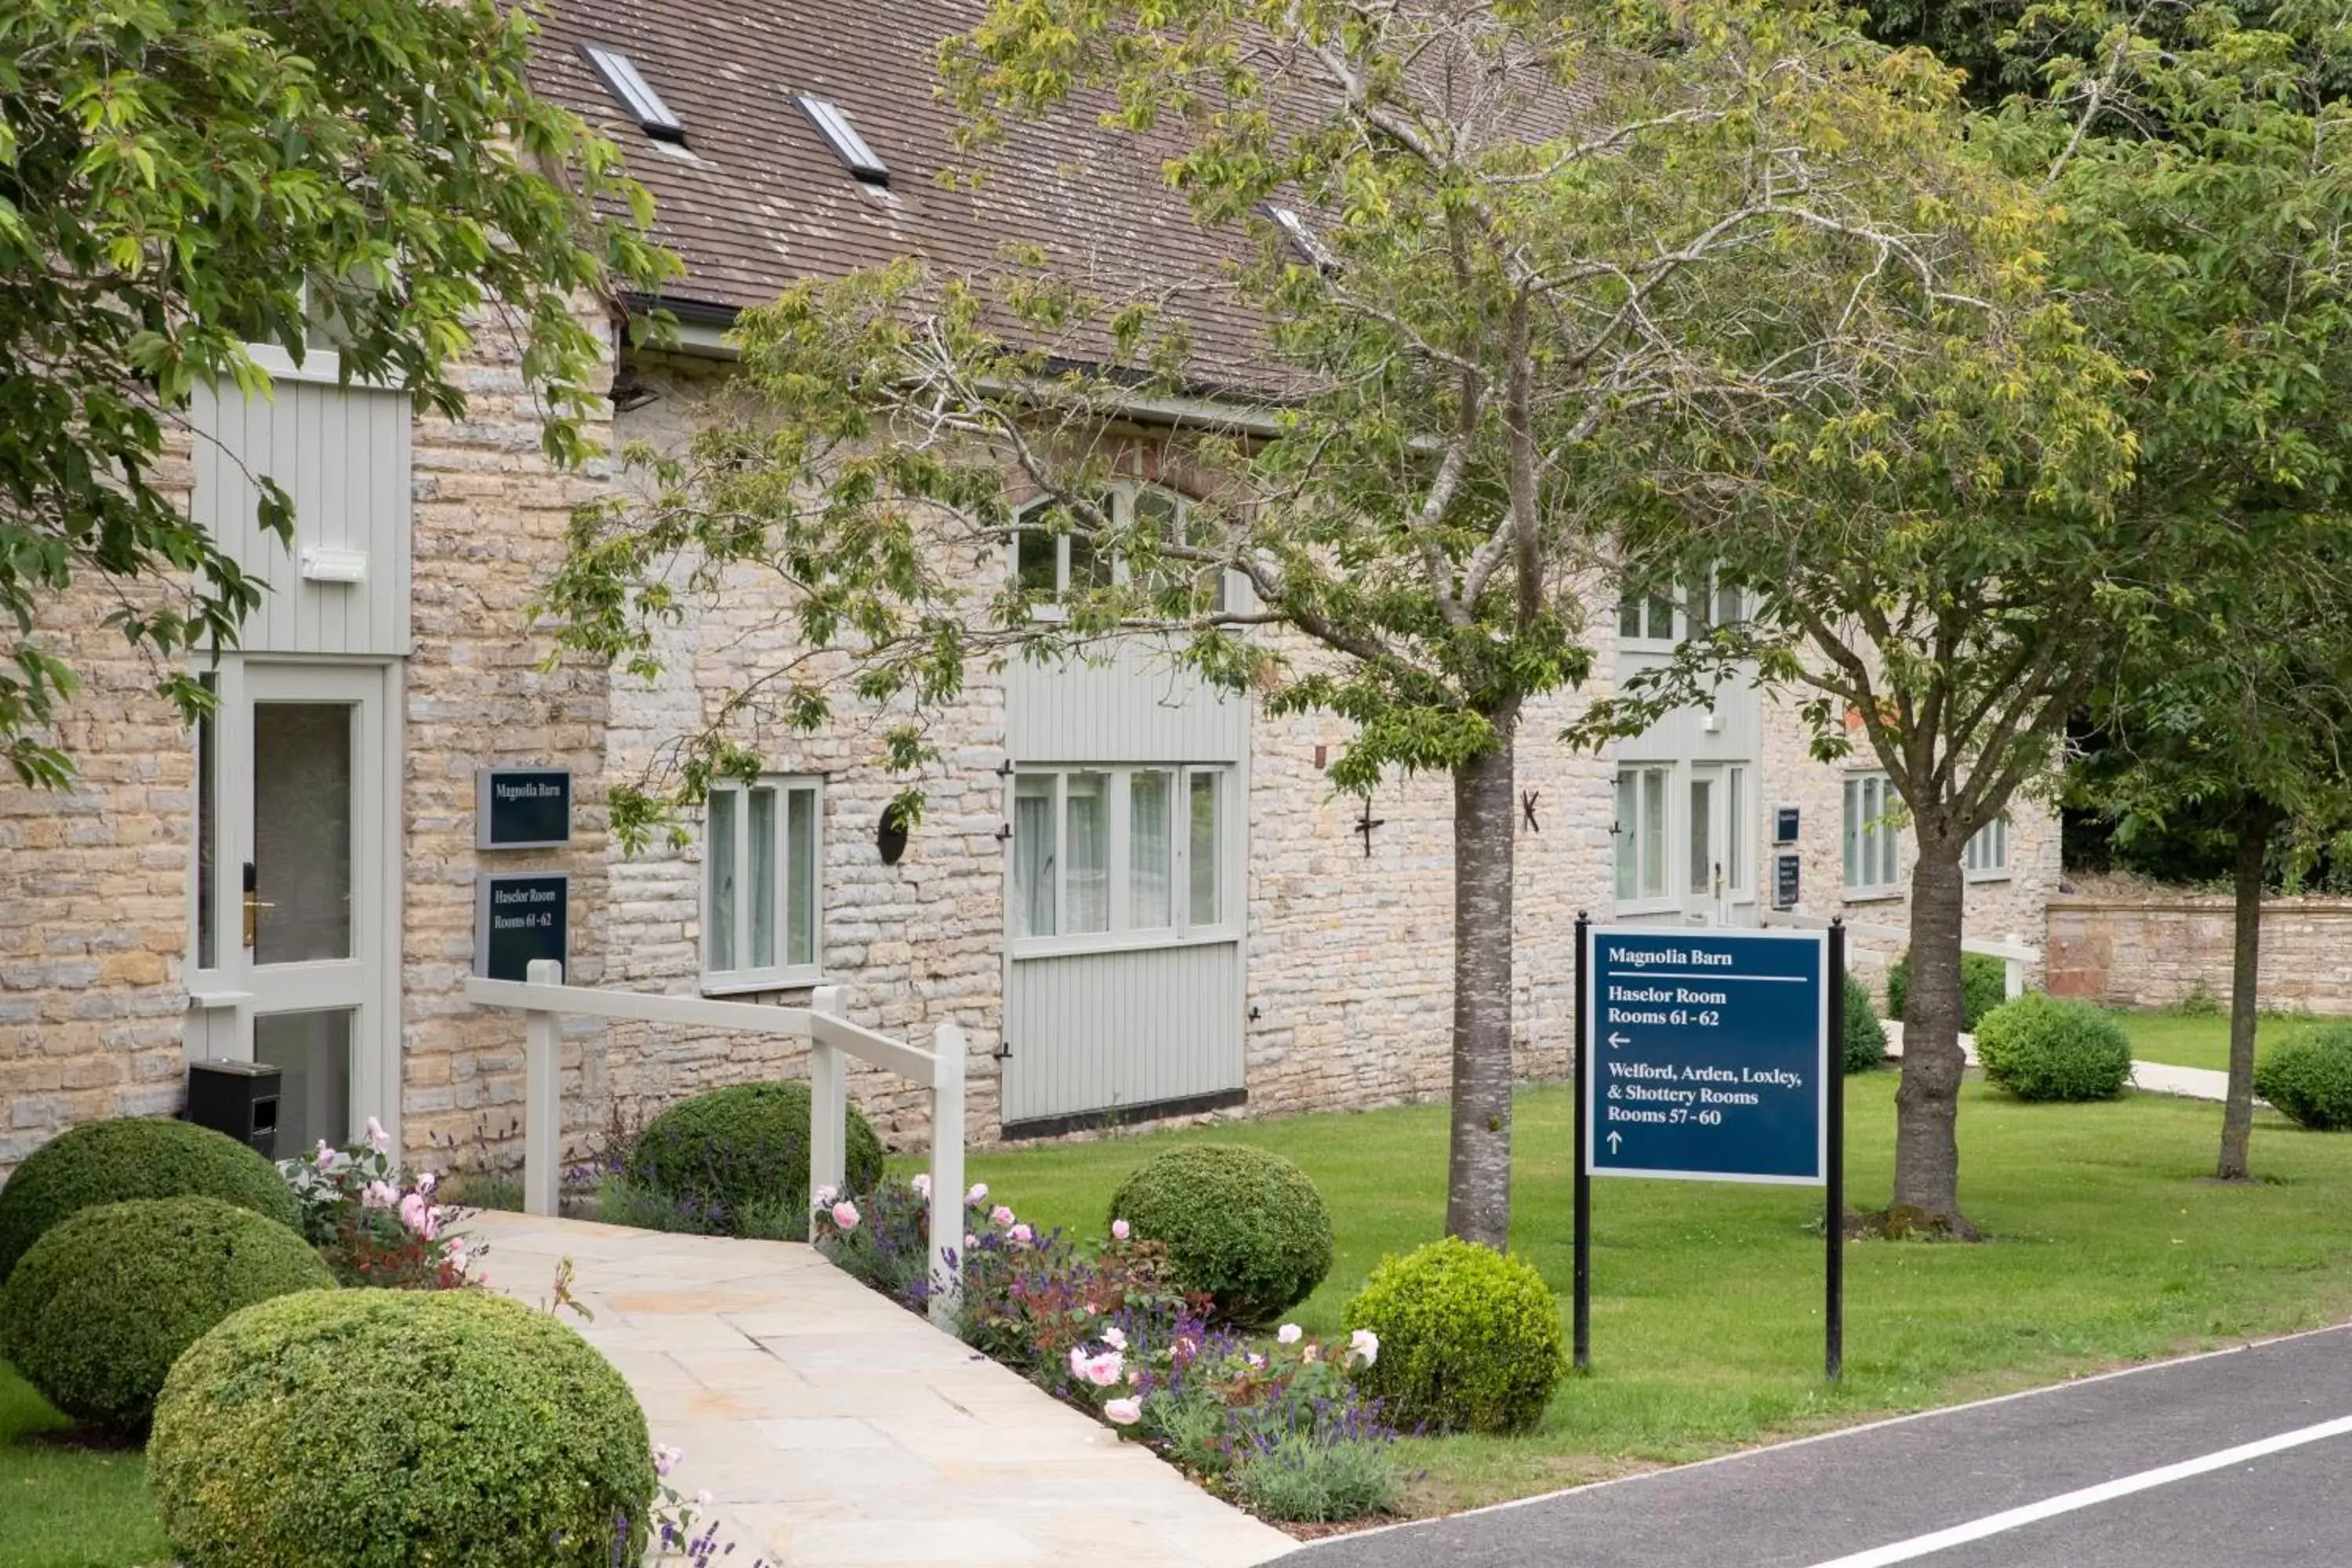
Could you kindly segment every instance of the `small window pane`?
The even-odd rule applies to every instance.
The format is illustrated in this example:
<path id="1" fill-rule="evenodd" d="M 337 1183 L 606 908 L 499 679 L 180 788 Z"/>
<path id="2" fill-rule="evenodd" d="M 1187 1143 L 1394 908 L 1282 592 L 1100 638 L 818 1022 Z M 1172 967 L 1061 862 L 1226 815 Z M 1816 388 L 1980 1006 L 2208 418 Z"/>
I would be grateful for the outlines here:
<path id="1" fill-rule="evenodd" d="M 1715 863 L 1713 835 L 1713 780 L 1695 777 L 1690 783 L 1688 839 L 1690 857 L 1690 891 L 1698 896 L 1713 895 Z"/>
<path id="2" fill-rule="evenodd" d="M 1072 532 L 1066 539 L 1069 564 L 1066 591 L 1074 594 L 1106 588 L 1111 584 L 1111 563 L 1108 554 L 1098 551 L 1095 540 L 1086 533 Z"/>
<path id="3" fill-rule="evenodd" d="M 1619 634 L 1623 638 L 1639 640 L 1643 636 L 1643 606 L 1640 599 L 1627 595 L 1620 604 Z"/>
<path id="4" fill-rule="evenodd" d="M 789 791 L 786 829 L 787 890 L 785 962 L 793 966 L 810 966 L 817 963 L 816 933 L 818 920 L 818 793 L 814 788 L 798 788 Z"/>
<path id="5" fill-rule="evenodd" d="M 1108 929 L 1108 795 L 1107 775 L 1095 773 L 1073 773 L 1066 777 L 1066 870 L 1065 878 L 1067 918 L 1064 930 L 1072 934 L 1101 932 Z"/>
<path id="6" fill-rule="evenodd" d="M 1655 595 L 1647 600 L 1647 635 L 1651 640 L 1668 641 L 1674 639 L 1674 605 L 1670 596 Z"/>
<path id="7" fill-rule="evenodd" d="M 1743 594 L 1739 587 L 1727 584 L 1718 583 L 1716 591 L 1715 618 L 1717 625 L 1727 626 L 1738 626 L 1747 618 Z"/>
<path id="8" fill-rule="evenodd" d="M 1136 929 L 1164 929 L 1173 924 L 1172 889 L 1171 779 L 1167 772 L 1151 770 L 1134 772 L 1129 780 L 1129 925 Z"/>
<path id="9" fill-rule="evenodd" d="M 707 950 L 707 966 L 714 972 L 730 972 L 736 969 L 736 906 L 739 891 L 737 863 L 737 805 L 740 790 L 712 790 L 707 803 L 708 828 L 706 856 L 709 886 Z"/>
<path id="10" fill-rule="evenodd" d="M 198 969 L 210 969 L 217 966 L 215 859 L 219 809 L 217 769 L 217 718 L 208 711 L 198 718 L 196 769 L 196 903 L 195 919 Z M 209 671 L 198 676 L 204 689 L 217 698 L 217 678 Z"/>
<path id="11" fill-rule="evenodd" d="M 1040 528 L 1027 527 L 1016 532 L 1016 584 L 1024 595 L 1050 599 L 1058 590 L 1056 564 L 1058 540 Z"/>
<path id="12" fill-rule="evenodd" d="M 1746 844 L 1746 832 L 1744 792 L 1745 769 L 1734 768 L 1727 771 L 1725 777 L 1725 836 L 1724 857 L 1727 889 L 1734 893 L 1744 892 L 1747 887 L 1748 849 Z"/>
<path id="13" fill-rule="evenodd" d="M 1664 897 L 1665 890 L 1666 840 L 1666 770 L 1649 769 L 1643 772 L 1643 802 L 1642 896 L 1647 898 Z"/>
<path id="14" fill-rule="evenodd" d="M 1013 923 L 1016 936 L 1051 936 L 1056 931 L 1055 881 L 1056 857 L 1056 826 L 1054 802 L 1055 780 L 1051 774 L 1023 774 L 1016 778 L 1013 825 Z"/>
<path id="15" fill-rule="evenodd" d="M 758 787 L 748 792 L 750 852 L 748 859 L 751 901 L 749 967 L 768 970 L 776 964 L 776 914 L 778 867 L 776 828 L 776 791 L 772 787 Z"/>
<path id="16" fill-rule="evenodd" d="M 1849 888 L 1861 886 L 1861 829 L 1862 826 L 1861 781 L 1850 778 L 1843 784 L 1843 880 Z"/>
<path id="17" fill-rule="evenodd" d="M 1190 925 L 1213 926 L 1221 922 L 1219 792 L 1219 774 L 1198 771 L 1189 775 L 1190 830 L 1188 849 L 1190 863 Z"/>
<path id="18" fill-rule="evenodd" d="M 1631 771 L 1621 771 L 1617 779 L 1616 824 L 1616 897 L 1629 900 L 1636 896 L 1638 884 L 1639 842 L 1637 774 Z"/>

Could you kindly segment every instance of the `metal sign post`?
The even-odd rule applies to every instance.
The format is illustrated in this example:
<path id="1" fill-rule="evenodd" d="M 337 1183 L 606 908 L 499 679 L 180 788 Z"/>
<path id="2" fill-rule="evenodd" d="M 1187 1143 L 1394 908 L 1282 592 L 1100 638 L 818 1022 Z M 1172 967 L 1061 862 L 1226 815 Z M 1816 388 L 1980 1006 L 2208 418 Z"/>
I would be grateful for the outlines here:
<path id="1" fill-rule="evenodd" d="M 1577 1366 L 1590 1366 L 1590 1180 L 1596 1175 L 1815 1185 L 1827 1188 L 1826 1374 L 1838 1378 L 1843 1362 L 1843 931 L 1600 929 L 1580 917 L 1575 1129 L 1574 1349 Z"/>

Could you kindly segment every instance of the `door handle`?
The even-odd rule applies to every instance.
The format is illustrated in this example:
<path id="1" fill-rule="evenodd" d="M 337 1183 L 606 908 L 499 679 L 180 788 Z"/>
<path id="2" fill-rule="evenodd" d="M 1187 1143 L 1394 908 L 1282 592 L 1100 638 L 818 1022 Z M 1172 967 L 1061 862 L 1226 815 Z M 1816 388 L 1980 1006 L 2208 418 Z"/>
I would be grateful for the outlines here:
<path id="1" fill-rule="evenodd" d="M 257 946 L 257 929 L 261 910 L 275 908 L 274 902 L 262 900 L 258 896 L 257 868 L 254 862 L 248 861 L 242 865 L 242 941 L 245 947 L 250 949 Z"/>

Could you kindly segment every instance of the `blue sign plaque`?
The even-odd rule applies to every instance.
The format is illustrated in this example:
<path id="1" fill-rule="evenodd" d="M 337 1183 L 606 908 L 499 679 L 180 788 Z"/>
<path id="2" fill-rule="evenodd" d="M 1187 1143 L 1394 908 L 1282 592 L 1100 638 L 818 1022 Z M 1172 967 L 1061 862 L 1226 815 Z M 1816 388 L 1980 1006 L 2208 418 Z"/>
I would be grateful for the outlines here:
<path id="1" fill-rule="evenodd" d="M 1651 931 L 1594 927 L 1588 938 L 1586 1157 L 1589 1174 L 1822 1185 L 1829 1167 L 1830 1007 L 1826 931 Z"/>

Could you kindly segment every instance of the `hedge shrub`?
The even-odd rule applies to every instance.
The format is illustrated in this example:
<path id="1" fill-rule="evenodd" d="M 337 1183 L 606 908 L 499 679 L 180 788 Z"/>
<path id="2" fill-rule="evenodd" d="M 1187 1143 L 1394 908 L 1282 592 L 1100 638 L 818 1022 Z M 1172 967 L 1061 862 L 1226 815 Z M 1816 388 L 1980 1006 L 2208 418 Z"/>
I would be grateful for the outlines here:
<path id="1" fill-rule="evenodd" d="M 1871 995 L 1866 987 L 1849 972 L 1843 979 L 1843 1064 L 1844 1073 L 1852 1075 L 1875 1070 L 1885 1064 L 1887 1041 L 1884 1027 L 1874 1010 Z"/>
<path id="2" fill-rule="evenodd" d="M 168 1539 L 185 1568 L 404 1568 L 443 1563 L 476 1568 L 598 1568 L 638 1555 L 614 1552 L 618 1520 L 643 1543 L 656 1487 L 646 1419 L 622 1376 L 574 1332 L 547 1314 L 487 1292 L 351 1289 L 280 1298 L 238 1312 L 196 1342 L 173 1370 L 157 1407 L 148 1457 L 150 1480 Z"/>
<path id="3" fill-rule="evenodd" d="M 2352 1129 L 2352 1025 L 2336 1025 L 2295 1035 L 2279 1043 L 2257 1061 L 2254 1077 L 2255 1093 L 2298 1124 L 2318 1131 Z"/>
<path id="4" fill-rule="evenodd" d="M 730 1086 L 697 1096 L 668 1108 L 646 1126 L 628 1156 L 625 1173 L 630 1182 L 674 1203 L 693 1205 L 721 1233 L 805 1236 L 810 1194 L 811 1090 L 805 1082 L 776 1081 Z M 853 1106 L 847 1113 L 845 1173 L 850 1191 L 868 1191 L 882 1178 L 884 1148 L 867 1121 Z"/>
<path id="5" fill-rule="evenodd" d="M 1986 954 L 1963 952 L 1961 966 L 1962 1006 L 1961 1031 L 1973 1033 L 1986 1016 L 2007 1001 L 2007 972 L 2004 961 Z M 1907 997 L 1909 954 L 1907 951 L 1889 970 L 1887 981 L 1887 1017 L 1902 1020 Z"/>
<path id="6" fill-rule="evenodd" d="M 170 1367 L 190 1344 L 232 1313 L 255 1302 L 298 1291 L 332 1289 L 336 1281 L 324 1262 L 297 1233 L 279 1223 L 212 1197 L 186 1195 L 87 1207 L 52 1227 L 26 1253 L 0 1291 L 0 1353 L 54 1405 L 79 1421 L 125 1434 L 145 1426 Z"/>
<path id="7" fill-rule="evenodd" d="M 0 1281 L 44 1232 L 80 1209 L 118 1202 L 194 1194 L 211 1196 L 294 1227 L 299 1224 L 297 1205 L 285 1181 L 268 1158 L 220 1132 L 179 1121 L 128 1119 L 85 1124 L 67 1131 L 33 1152 L 0 1190 Z"/>
<path id="8" fill-rule="evenodd" d="M 2074 1101 L 2111 1099 L 2120 1094 L 2131 1076 L 2131 1054 L 2128 1037 L 2112 1017 L 2092 1003 L 2031 994 L 1989 1012 L 1975 1031 L 1978 1058 L 1989 1080 L 2024 1100 Z"/>
<path id="9" fill-rule="evenodd" d="M 1381 1262 L 1345 1312 L 1349 1329 L 1370 1328 L 1380 1338 L 1377 1360 L 1358 1373 L 1359 1383 L 1383 1400 L 1382 1418 L 1402 1428 L 1502 1434 L 1530 1431 L 1540 1419 L 1566 1368 L 1559 1302 L 1532 1265 L 1451 1237 Z"/>
<path id="10" fill-rule="evenodd" d="M 1184 1290 L 1206 1292 L 1222 1320 L 1246 1326 L 1263 1325 L 1307 1297 L 1323 1279 L 1333 1260 L 1333 1230 L 1328 1208 L 1310 1178 L 1292 1161 L 1267 1151 L 1242 1145 L 1196 1144 L 1169 1150 L 1131 1173 L 1113 1196 L 1108 1219 L 1128 1221 L 1136 1236 L 1167 1247 L 1174 1282 Z"/>

